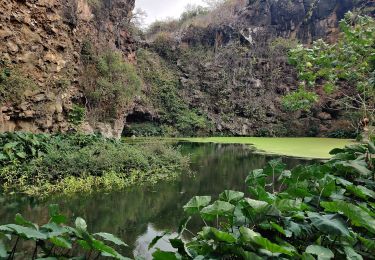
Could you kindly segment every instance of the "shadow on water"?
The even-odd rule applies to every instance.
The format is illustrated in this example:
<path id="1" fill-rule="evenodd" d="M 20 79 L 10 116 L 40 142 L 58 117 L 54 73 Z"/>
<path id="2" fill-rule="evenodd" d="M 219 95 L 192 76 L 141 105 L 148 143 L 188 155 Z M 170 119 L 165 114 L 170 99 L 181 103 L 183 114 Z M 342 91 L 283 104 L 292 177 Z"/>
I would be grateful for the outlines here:
<path id="1" fill-rule="evenodd" d="M 182 208 L 191 197 L 198 195 L 210 195 L 214 197 L 226 189 L 246 191 L 244 180 L 251 170 L 262 168 L 266 162 L 276 157 L 257 154 L 253 154 L 247 146 L 241 145 L 209 144 L 185 143 L 180 145 L 183 153 L 191 155 L 191 170 L 194 174 L 183 174 L 176 181 L 167 183 L 163 182 L 151 187 L 138 187 L 125 191 L 109 193 L 99 193 L 88 196 L 78 196 L 70 198 L 59 198 L 51 199 L 45 202 L 39 202 L 31 198 L 22 198 L 10 202 L 0 198 L 0 224 L 13 222 L 15 213 L 21 213 L 27 218 L 36 222 L 43 223 L 48 221 L 47 206 L 52 203 L 59 204 L 63 212 L 73 219 L 79 215 L 87 220 L 90 231 L 100 231 L 113 233 L 120 237 L 130 246 L 124 254 L 131 256 L 132 254 L 145 256 L 149 258 L 148 245 L 154 237 L 166 231 L 175 231 L 184 215 Z M 299 164 L 307 164 L 311 161 L 283 157 L 283 161 L 291 168 Z M 162 240 L 155 246 L 167 250 L 171 249 L 166 241 Z M 192 221 L 190 229 L 196 232 L 201 223 Z"/>

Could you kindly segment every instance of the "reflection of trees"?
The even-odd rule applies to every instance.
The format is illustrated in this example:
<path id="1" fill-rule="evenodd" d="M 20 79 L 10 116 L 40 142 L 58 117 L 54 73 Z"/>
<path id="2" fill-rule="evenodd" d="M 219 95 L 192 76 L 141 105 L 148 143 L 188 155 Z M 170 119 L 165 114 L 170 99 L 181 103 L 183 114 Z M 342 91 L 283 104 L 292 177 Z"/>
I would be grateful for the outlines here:
<path id="1" fill-rule="evenodd" d="M 183 217 L 183 205 L 195 195 L 211 195 L 215 197 L 225 189 L 246 191 L 244 181 L 249 172 L 254 169 L 262 168 L 271 157 L 251 153 L 247 146 L 237 145 L 195 144 L 183 144 L 183 152 L 192 154 L 192 170 L 196 173 L 193 177 L 185 175 L 175 182 L 160 183 L 153 187 L 137 187 L 127 191 L 102 194 L 95 194 L 88 196 L 77 196 L 70 198 L 57 198 L 44 202 L 39 202 L 32 199 L 24 198 L 17 200 L 13 207 L 0 207 L 0 224 L 12 222 L 16 213 L 20 212 L 26 217 L 41 224 L 48 222 L 47 204 L 56 203 L 61 206 L 63 213 L 73 218 L 80 216 L 87 220 L 90 231 L 100 231 L 113 233 L 122 238 L 130 247 L 126 254 L 130 255 L 134 248 L 134 244 L 138 237 L 146 233 L 149 223 L 158 231 L 168 230 L 173 231 L 177 229 L 180 221 Z M 302 161 L 285 157 L 284 162 L 291 168 Z M 200 220 L 194 218 L 190 225 L 195 232 L 201 225 Z M 5 203 L 0 200 L 0 204 Z"/>

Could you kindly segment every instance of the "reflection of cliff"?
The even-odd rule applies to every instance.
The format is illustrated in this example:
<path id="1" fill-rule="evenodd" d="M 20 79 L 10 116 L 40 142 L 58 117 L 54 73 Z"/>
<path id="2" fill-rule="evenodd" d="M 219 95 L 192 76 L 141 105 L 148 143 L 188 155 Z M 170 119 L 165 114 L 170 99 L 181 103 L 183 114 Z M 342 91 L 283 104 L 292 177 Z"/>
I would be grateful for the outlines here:
<path id="1" fill-rule="evenodd" d="M 23 213 L 26 218 L 42 223 L 48 221 L 47 204 L 56 203 L 60 204 L 63 212 L 73 218 L 80 216 L 87 220 L 90 231 L 100 231 L 113 233 L 122 238 L 130 247 L 124 254 L 130 255 L 136 246 L 142 248 L 139 244 L 134 244 L 139 236 L 148 237 L 149 228 L 152 223 L 152 232 L 169 230 L 175 232 L 184 214 L 182 207 L 195 195 L 212 195 L 215 199 L 224 189 L 230 189 L 246 191 L 244 181 L 248 173 L 253 169 L 262 168 L 270 158 L 263 155 L 254 155 L 246 146 L 236 145 L 192 144 L 183 144 L 183 151 L 192 154 L 192 169 L 195 173 L 194 177 L 185 174 L 178 180 L 172 183 L 160 183 L 153 187 L 139 187 L 128 191 L 103 194 L 97 194 L 87 197 L 78 196 L 67 199 L 65 198 L 55 199 L 39 204 L 32 200 L 24 199 L 20 200 L 18 205 L 8 208 L 0 207 L 0 224 L 12 222 L 15 214 L 19 212 Z M 197 219 L 193 219 L 190 225 L 192 231 L 196 231 L 203 224 Z M 286 163 L 292 167 L 296 163 L 300 163 L 300 160 L 284 159 Z"/>

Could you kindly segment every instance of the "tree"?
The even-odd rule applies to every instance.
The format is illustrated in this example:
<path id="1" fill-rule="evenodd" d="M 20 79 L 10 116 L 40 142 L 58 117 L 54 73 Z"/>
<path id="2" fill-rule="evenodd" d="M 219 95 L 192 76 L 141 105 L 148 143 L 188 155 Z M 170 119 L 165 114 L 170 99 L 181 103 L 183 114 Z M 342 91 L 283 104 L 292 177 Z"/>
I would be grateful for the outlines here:
<path id="1" fill-rule="evenodd" d="M 145 25 L 145 19 L 148 17 L 147 12 L 140 8 L 136 8 L 138 9 L 134 10 L 131 16 L 131 23 L 135 25 L 138 28 L 143 28 Z"/>
<path id="2" fill-rule="evenodd" d="M 311 47 L 305 47 L 301 45 L 290 51 L 290 63 L 296 67 L 298 72 L 300 82 L 298 90 L 289 94 L 284 97 L 283 102 L 285 107 L 292 110 L 308 110 L 315 103 L 319 100 L 318 90 L 322 88 L 329 99 L 331 94 L 336 94 L 343 109 L 360 112 L 364 138 L 368 138 L 368 133 L 374 121 L 375 85 L 375 20 L 368 16 L 363 16 L 348 12 L 340 23 L 342 32 L 336 44 L 328 44 L 321 40 L 315 41 Z"/>

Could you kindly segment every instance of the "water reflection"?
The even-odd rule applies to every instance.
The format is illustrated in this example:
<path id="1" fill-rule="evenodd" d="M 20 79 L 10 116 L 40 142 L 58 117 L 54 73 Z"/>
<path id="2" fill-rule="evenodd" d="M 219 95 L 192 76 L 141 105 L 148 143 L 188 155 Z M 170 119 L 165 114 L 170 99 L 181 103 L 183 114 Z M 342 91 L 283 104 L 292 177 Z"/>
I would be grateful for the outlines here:
<path id="1" fill-rule="evenodd" d="M 237 145 L 195 144 L 182 144 L 183 152 L 191 154 L 192 158 L 191 169 L 195 175 L 184 174 L 177 180 L 172 183 L 161 183 L 152 187 L 139 187 L 126 191 L 101 194 L 94 194 L 87 197 L 78 196 L 71 198 L 56 198 L 43 202 L 30 198 L 23 198 L 11 201 L 0 201 L 0 224 L 12 222 L 15 214 L 19 212 L 31 220 L 43 223 L 48 221 L 47 205 L 58 202 L 64 213 L 73 219 L 79 215 L 87 220 L 90 231 L 100 231 L 113 233 L 120 237 L 130 246 L 127 250 L 122 252 L 128 256 L 137 255 L 149 256 L 148 245 L 152 238 L 166 231 L 175 231 L 184 215 L 182 207 L 190 198 L 196 195 L 209 195 L 216 196 L 225 189 L 230 189 L 246 191 L 244 181 L 249 172 L 254 169 L 262 168 L 273 157 L 251 153 L 247 146 Z M 288 158 L 282 159 L 290 168 L 300 163 L 309 163 L 303 160 Z M 196 231 L 201 224 L 198 219 L 192 221 L 192 231 Z M 167 250 L 171 249 L 166 241 L 160 241 L 157 246 Z"/>

